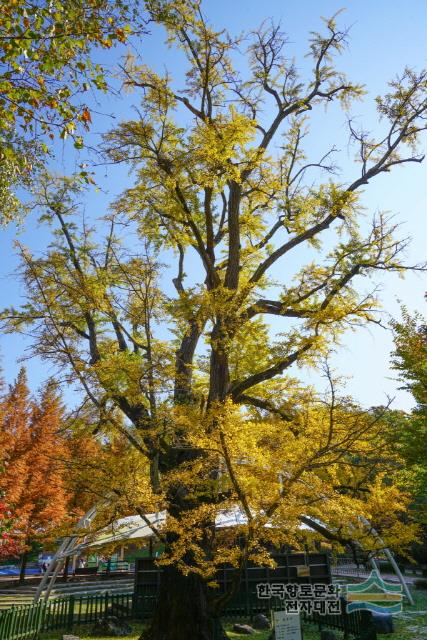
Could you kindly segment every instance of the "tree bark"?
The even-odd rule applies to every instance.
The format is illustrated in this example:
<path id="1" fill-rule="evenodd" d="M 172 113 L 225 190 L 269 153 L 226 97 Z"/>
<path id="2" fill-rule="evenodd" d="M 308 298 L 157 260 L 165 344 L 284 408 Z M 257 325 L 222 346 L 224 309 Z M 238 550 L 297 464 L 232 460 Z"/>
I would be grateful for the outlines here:
<path id="1" fill-rule="evenodd" d="M 220 640 L 227 640 L 220 621 L 217 608 L 214 607 L 214 601 L 208 589 L 208 579 L 190 570 L 198 565 L 193 552 L 188 550 L 183 559 L 190 572 L 186 576 L 173 564 L 164 566 L 161 576 L 161 582 L 155 610 L 149 629 L 142 634 L 141 640 Z M 173 518 L 185 520 L 187 514 L 203 500 L 209 502 L 211 498 L 206 493 L 206 478 L 201 475 L 200 480 L 200 495 L 195 491 L 189 492 L 185 484 L 178 483 L 170 487 L 167 496 L 168 512 Z M 165 469 L 178 468 L 183 464 L 203 456 L 203 450 L 184 447 L 174 447 L 161 455 L 160 464 Z M 169 532 L 166 536 L 165 556 L 174 551 L 174 546 L 179 540 L 179 533 Z M 199 543 L 203 555 L 208 559 L 212 554 L 212 540 L 210 535 L 206 535 Z M 207 520 L 204 524 L 205 532 L 211 531 L 215 523 Z"/>
<path id="2" fill-rule="evenodd" d="M 210 605 L 206 580 L 196 574 L 192 573 L 186 576 L 172 566 L 168 566 L 163 570 L 159 596 L 156 609 L 152 620 L 149 629 L 143 633 L 140 640 L 227 640 L 221 621 L 214 613 Z"/>
<path id="3" fill-rule="evenodd" d="M 20 571 L 19 580 L 19 584 L 23 584 L 25 581 L 25 574 L 27 563 L 28 556 L 28 552 L 26 551 L 25 550 L 21 556 Z"/>
<path id="4" fill-rule="evenodd" d="M 192 374 L 193 370 L 192 366 L 196 347 L 201 334 L 201 329 L 198 325 L 196 320 L 192 320 L 190 326 L 188 334 L 183 337 L 181 344 L 176 353 L 175 376 L 175 380 L 174 399 L 176 404 L 185 404 L 190 403 L 194 400 L 192 390 Z"/>
<path id="5" fill-rule="evenodd" d="M 226 347 L 228 333 L 227 322 L 225 318 L 218 318 L 211 333 L 211 340 L 210 377 L 209 388 L 208 405 L 211 405 L 214 401 L 219 401 L 223 402 L 226 398 L 229 385 L 229 368 L 228 355 Z"/>
<path id="6" fill-rule="evenodd" d="M 214 604 L 207 585 L 208 580 L 195 573 L 185 575 L 171 564 L 165 567 L 162 573 L 160 589 L 155 611 L 149 627 L 141 636 L 141 640 L 227 640 L 218 611 Z M 208 405 L 215 401 L 225 401 L 229 382 L 228 352 L 225 347 L 227 340 L 227 328 L 223 318 L 217 318 L 211 334 L 212 344 Z M 192 382 L 192 365 L 196 346 L 202 331 L 194 320 L 188 335 L 184 337 L 176 356 L 175 404 L 193 403 Z M 188 494 L 186 486 L 177 486 L 168 494 L 168 512 L 178 518 L 185 517 L 186 509 L 192 509 L 200 499 Z M 181 450 L 176 446 L 160 455 L 160 468 L 164 470 L 178 468 L 184 463 L 204 454 L 201 450 L 185 447 Z M 200 478 L 202 493 L 204 495 L 206 478 Z M 205 553 L 208 557 L 212 551 L 206 541 Z M 188 557 L 187 566 L 193 566 L 194 558 Z"/>

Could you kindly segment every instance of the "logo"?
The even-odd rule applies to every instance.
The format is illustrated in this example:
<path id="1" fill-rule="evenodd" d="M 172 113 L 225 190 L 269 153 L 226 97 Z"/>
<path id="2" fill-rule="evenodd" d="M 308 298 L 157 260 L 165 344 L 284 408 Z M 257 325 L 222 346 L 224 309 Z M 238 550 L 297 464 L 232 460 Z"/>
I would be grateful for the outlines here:
<path id="1" fill-rule="evenodd" d="M 266 599 L 277 598 L 283 601 L 282 610 L 286 615 L 291 614 L 313 613 L 323 615 L 337 615 L 341 614 L 341 603 L 338 585 L 331 584 L 283 583 L 258 583 L 256 587 L 258 599 Z"/>
<path id="2" fill-rule="evenodd" d="M 366 581 L 358 584 L 350 584 L 343 588 L 344 594 L 347 601 L 347 613 L 357 610 L 367 610 L 379 613 L 396 613 L 402 611 L 402 585 L 386 583 L 381 577 L 378 571 L 374 570 Z"/>

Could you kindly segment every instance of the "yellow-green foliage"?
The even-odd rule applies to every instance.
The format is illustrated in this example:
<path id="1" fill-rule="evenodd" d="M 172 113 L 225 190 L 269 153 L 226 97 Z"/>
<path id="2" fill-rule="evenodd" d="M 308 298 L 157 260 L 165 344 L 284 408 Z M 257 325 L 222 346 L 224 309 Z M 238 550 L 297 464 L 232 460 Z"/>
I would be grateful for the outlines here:
<path id="1" fill-rule="evenodd" d="M 105 498 L 96 527 L 122 514 L 167 511 L 166 525 L 153 530 L 168 546 L 162 561 L 210 578 L 218 563 L 269 562 L 266 543 L 301 546 L 305 535 L 299 526 L 307 519 L 341 543 L 354 539 L 370 550 L 379 544 L 359 518 L 370 519 L 387 543 L 399 549 L 415 534 L 411 526 L 398 525 L 408 501 L 400 457 L 383 435 L 381 414 L 364 411 L 341 393 L 326 366 L 329 394 L 304 387 L 289 371 L 292 365 L 319 367 L 347 329 L 378 321 L 376 289 L 361 292 L 358 278 L 371 278 L 377 270 L 404 271 L 400 255 L 405 243 L 395 238 L 396 225 L 382 213 L 367 224 L 359 200 L 360 189 L 396 164 L 420 159 L 412 154 L 414 141 L 425 126 L 425 75 L 405 72 L 377 107 L 390 126 L 389 136 L 379 141 L 350 129 L 359 154 L 353 181 L 346 183 L 335 178 L 330 149 L 322 159 L 307 159 L 303 144 L 311 111 L 336 99 L 347 108 L 363 91 L 334 66 L 347 38 L 334 19 L 326 21 L 325 34 L 313 33 L 309 48 L 313 69 L 307 80 L 300 78 L 278 27 L 266 24 L 251 36 L 244 74 L 237 71 L 236 59 L 247 43 L 210 27 L 196 1 L 147 2 L 152 19 L 166 30 L 169 44 L 186 57 L 187 71 L 182 80 L 160 75 L 129 56 L 123 73 L 126 86 L 140 93 L 139 118 L 120 123 L 104 137 L 104 150 L 112 161 L 130 165 L 135 184 L 118 197 L 96 232 L 78 224 L 79 181 L 44 178 L 36 198 L 44 213 L 41 221 L 54 229 L 52 245 L 38 257 L 20 246 L 27 302 L 20 310 L 10 309 L 2 313 L 7 329 L 32 332 L 35 353 L 58 364 L 69 381 L 79 385 L 100 416 L 98 435 L 111 445 L 111 451 L 94 472 L 96 493 Z M 217 517 L 238 510 L 243 518 L 240 525 L 222 530 L 214 528 Z M 269 319 L 277 318 L 273 334 Z"/>

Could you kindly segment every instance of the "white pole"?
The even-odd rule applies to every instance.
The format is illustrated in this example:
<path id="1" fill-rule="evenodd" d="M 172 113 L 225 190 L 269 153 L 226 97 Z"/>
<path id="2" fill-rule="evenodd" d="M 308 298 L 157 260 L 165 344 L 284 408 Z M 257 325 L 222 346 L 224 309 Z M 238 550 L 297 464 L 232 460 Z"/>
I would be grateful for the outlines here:
<path id="1" fill-rule="evenodd" d="M 50 577 L 55 570 L 59 560 L 60 555 L 67 549 L 72 538 L 68 537 L 63 540 L 61 544 L 48 566 L 40 582 L 35 594 L 34 599 L 35 604 L 39 601 L 41 594 L 45 587 Z"/>
<path id="2" fill-rule="evenodd" d="M 59 565 L 63 560 L 66 555 L 70 555 L 69 551 L 76 545 L 78 537 L 75 535 L 64 538 L 54 556 L 41 580 L 34 597 L 35 604 L 39 601 L 41 594 L 45 588 L 49 579 L 52 581 L 48 588 L 48 593 L 50 593 L 59 571 Z M 76 530 L 88 526 L 95 515 L 100 505 L 96 505 L 91 507 L 78 522 L 75 528 Z"/>
<path id="3" fill-rule="evenodd" d="M 404 592 L 407 597 L 409 602 L 413 607 L 414 601 L 407 584 L 397 564 L 393 555 L 390 550 L 386 547 L 384 542 L 379 533 L 375 530 L 367 519 L 362 516 L 358 517 L 362 523 L 367 526 L 372 534 L 380 544 L 384 553 L 392 566 L 403 588 Z"/>

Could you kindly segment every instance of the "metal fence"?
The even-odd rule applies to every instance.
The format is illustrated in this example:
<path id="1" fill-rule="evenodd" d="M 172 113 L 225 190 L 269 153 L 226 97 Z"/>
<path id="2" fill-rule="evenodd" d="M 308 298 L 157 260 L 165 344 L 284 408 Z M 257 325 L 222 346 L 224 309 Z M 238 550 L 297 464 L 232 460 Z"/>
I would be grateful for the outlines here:
<path id="1" fill-rule="evenodd" d="M 241 576 L 238 590 L 227 603 L 222 617 L 229 618 L 242 616 L 251 617 L 258 613 L 265 613 L 269 608 L 268 602 L 257 597 L 257 584 L 262 583 L 329 584 L 331 579 L 328 555 L 324 553 L 280 553 L 274 556 L 277 565 L 273 568 L 251 565 L 247 566 Z M 157 601 L 163 569 L 157 566 L 153 558 L 137 558 L 136 563 L 134 597 L 134 612 L 141 620 L 150 618 Z M 224 596 L 232 591 L 236 571 L 232 566 L 225 564 L 217 569 L 215 577 L 218 587 L 214 596 Z"/>
<path id="2" fill-rule="evenodd" d="M 134 594 L 128 593 L 121 594 L 111 593 L 77 596 L 73 595 L 35 604 L 15 606 L 0 613 L 0 640 L 36 640 L 41 632 L 60 630 L 71 631 L 75 626 L 93 623 L 105 615 L 115 615 L 120 618 L 135 618 L 150 619 L 158 595 L 151 594 L 146 598 L 134 598 Z M 357 638 L 366 633 L 371 626 L 369 614 L 363 611 L 356 611 L 349 614 L 344 609 L 340 615 L 302 614 L 304 624 L 316 625 L 319 629 L 328 628 L 343 631 L 345 639 L 350 636 Z M 275 598 L 264 602 L 258 599 L 248 598 L 247 593 L 238 595 L 227 606 L 223 615 L 224 619 L 251 618 L 258 613 L 270 614 L 272 610 L 283 609 L 283 601 Z M 376 640 L 375 630 L 362 637 Z"/>
<path id="3" fill-rule="evenodd" d="M 360 610 L 347 613 L 344 606 L 340 615 L 322 615 L 314 613 L 309 616 L 304 614 L 302 619 L 309 624 L 314 624 L 318 626 L 319 630 L 324 629 L 332 629 L 342 631 L 345 639 L 349 637 L 362 638 L 365 640 L 376 640 L 377 636 L 375 627 L 372 621 L 371 615 L 368 611 Z"/>
<path id="4" fill-rule="evenodd" d="M 102 594 L 83 595 L 79 596 L 72 595 L 34 604 L 13 606 L 9 609 L 0 612 L 0 640 L 35 640 L 41 632 L 59 630 L 71 631 L 74 626 L 93 623 L 106 614 L 116 615 L 121 618 L 132 618 L 133 593 L 120 594 L 107 592 Z"/>
<path id="5" fill-rule="evenodd" d="M 342 631 L 345 638 L 351 637 L 358 638 L 363 636 L 364 640 L 376 640 L 376 634 L 370 613 L 366 611 L 354 611 L 347 614 L 345 601 L 342 599 L 341 614 L 327 614 L 323 615 L 316 612 L 301 614 L 304 624 L 317 626 L 319 630 L 324 629 L 332 629 Z M 284 609 L 283 599 L 273 598 L 264 600 L 258 598 L 256 593 L 248 590 L 240 589 L 226 605 L 220 616 L 225 620 L 230 619 L 234 620 L 239 619 L 245 620 L 254 618 L 256 614 L 261 613 L 270 618 L 272 611 Z M 134 593 L 134 616 L 144 621 L 148 620 L 152 617 L 158 596 L 158 587 L 152 584 L 143 587 L 140 585 L 138 593 Z"/>
<path id="6" fill-rule="evenodd" d="M 372 570 L 372 566 L 367 562 L 362 562 L 356 563 L 353 557 L 347 556 L 338 556 L 331 562 L 331 570 L 333 576 L 341 577 L 368 578 Z"/>

